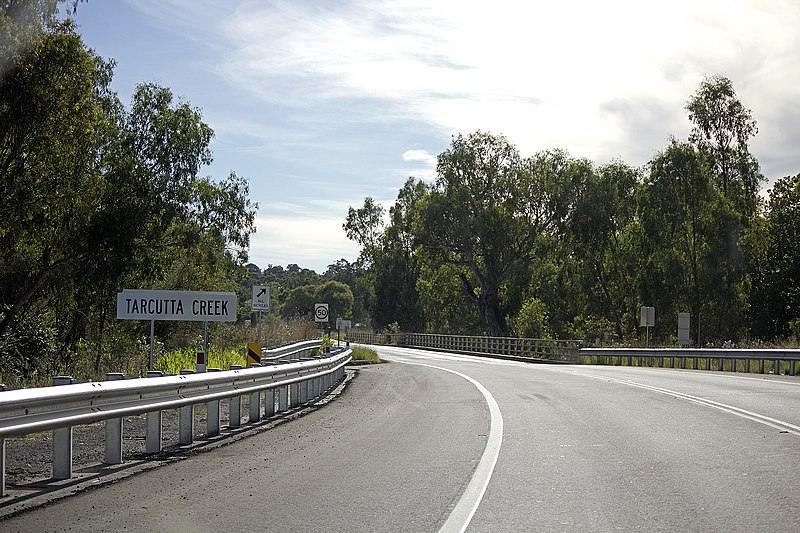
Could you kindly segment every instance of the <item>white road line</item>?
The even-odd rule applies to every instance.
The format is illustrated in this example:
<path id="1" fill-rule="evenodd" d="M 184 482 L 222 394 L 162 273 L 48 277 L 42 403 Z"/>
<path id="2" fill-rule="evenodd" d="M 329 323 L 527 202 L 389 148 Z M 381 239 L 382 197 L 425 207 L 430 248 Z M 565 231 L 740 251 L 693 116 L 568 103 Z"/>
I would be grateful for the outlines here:
<path id="1" fill-rule="evenodd" d="M 730 405 L 705 398 L 658 387 L 635 382 L 627 379 L 616 378 L 605 375 L 587 373 L 576 370 L 569 372 L 561 370 L 564 372 L 591 378 L 644 389 L 654 392 L 680 398 L 695 403 L 710 407 L 747 419 L 751 420 L 788 433 L 800 436 L 800 426 L 766 416 Z"/>
<path id="2" fill-rule="evenodd" d="M 424 363 L 397 360 L 404 364 L 423 366 L 451 373 L 460 376 L 474 385 L 484 397 L 490 412 L 490 429 L 486 445 L 478 465 L 467 487 L 446 521 L 439 531 L 441 533 L 449 533 L 454 532 L 461 533 L 465 531 L 478 508 L 492 476 L 501 449 L 503 434 L 503 418 L 499 407 L 493 396 L 480 382 L 465 374 L 449 369 Z"/>

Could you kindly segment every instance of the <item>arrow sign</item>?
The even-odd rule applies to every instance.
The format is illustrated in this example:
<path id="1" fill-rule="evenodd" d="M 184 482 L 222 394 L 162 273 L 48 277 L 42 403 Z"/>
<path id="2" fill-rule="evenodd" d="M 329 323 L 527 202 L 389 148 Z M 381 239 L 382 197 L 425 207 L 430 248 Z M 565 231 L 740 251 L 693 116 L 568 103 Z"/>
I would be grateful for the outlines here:
<path id="1" fill-rule="evenodd" d="M 269 311 L 270 307 L 270 290 L 269 286 L 254 285 L 252 288 L 252 294 L 251 311 Z"/>

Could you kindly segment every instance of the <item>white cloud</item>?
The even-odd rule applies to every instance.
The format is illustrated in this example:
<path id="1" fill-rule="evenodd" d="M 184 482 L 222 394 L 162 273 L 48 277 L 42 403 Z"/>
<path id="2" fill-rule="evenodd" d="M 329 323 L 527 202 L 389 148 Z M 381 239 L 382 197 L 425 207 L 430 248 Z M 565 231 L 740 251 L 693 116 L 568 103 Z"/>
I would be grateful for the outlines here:
<path id="1" fill-rule="evenodd" d="M 505 134 L 526 153 L 555 146 L 568 148 L 577 155 L 606 159 L 618 156 L 639 158 L 663 146 L 665 137 L 689 131 L 683 105 L 705 74 L 726 73 L 745 94 L 769 88 L 770 80 L 753 79 L 757 72 L 769 72 L 765 59 L 775 52 L 796 61 L 798 9 L 792 2 L 681 0 L 667 4 L 624 0 L 601 2 L 567 0 L 559 2 L 496 1 L 491 4 L 466 2 L 368 1 L 325 5 L 291 2 L 243 3 L 219 25 L 234 49 L 219 71 L 282 105 L 300 106 L 347 97 L 384 101 L 379 110 L 386 119 L 412 118 L 426 122 L 446 135 L 483 129 Z M 651 117 L 609 112 L 608 102 L 647 101 L 672 111 L 660 128 L 646 122 Z M 791 68 L 791 79 L 784 79 L 782 101 L 797 93 L 797 68 Z M 642 129 L 649 133 L 646 139 L 631 133 Z M 758 101 L 768 109 L 776 103 Z"/>
<path id="2" fill-rule="evenodd" d="M 283 216 L 268 214 L 259 216 L 256 221 L 257 233 L 252 240 L 250 250 L 250 261 L 262 268 L 268 265 L 285 265 L 294 263 L 304 268 L 311 268 L 320 274 L 324 273 L 328 266 L 338 259 L 344 258 L 351 262 L 355 260 L 360 252 L 358 245 L 347 238 L 342 228 L 343 218 L 334 216 L 320 212 L 314 216 L 296 215 Z"/>

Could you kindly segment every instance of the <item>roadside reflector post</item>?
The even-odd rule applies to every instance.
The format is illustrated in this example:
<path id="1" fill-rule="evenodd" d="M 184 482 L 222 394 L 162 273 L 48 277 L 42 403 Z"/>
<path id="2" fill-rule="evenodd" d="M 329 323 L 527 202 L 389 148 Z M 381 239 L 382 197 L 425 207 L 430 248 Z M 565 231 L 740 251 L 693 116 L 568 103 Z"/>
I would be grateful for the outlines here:
<path id="1" fill-rule="evenodd" d="M 179 408 L 179 443 L 182 445 L 190 444 L 193 442 L 194 430 L 194 426 L 193 405 L 186 405 Z M 194 374 L 194 372 L 190 370 L 181 370 L 179 374 L 184 375 Z"/>
<path id="2" fill-rule="evenodd" d="M 146 453 L 151 454 L 161 452 L 162 432 L 162 411 L 158 411 L 150 412 L 146 413 Z M 161 371 L 149 371 L 146 377 L 151 378 L 164 376 Z"/>
<path id="3" fill-rule="evenodd" d="M 118 418 L 105 420 L 105 464 L 121 464 L 123 451 L 123 418 Z M 106 380 L 109 381 L 124 380 L 124 374 L 120 373 L 107 373 Z"/>
<path id="4" fill-rule="evenodd" d="M 207 351 L 196 351 L 196 373 L 202 373 L 206 372 L 207 364 Z"/>
<path id="5" fill-rule="evenodd" d="M 59 480 L 70 479 L 72 476 L 72 454 L 73 456 L 72 439 L 73 432 L 71 426 L 53 429 L 53 462 L 52 467 L 53 475 L 53 479 Z M 72 383 L 72 377 L 68 376 L 58 376 L 53 379 L 53 386 L 68 385 Z"/>

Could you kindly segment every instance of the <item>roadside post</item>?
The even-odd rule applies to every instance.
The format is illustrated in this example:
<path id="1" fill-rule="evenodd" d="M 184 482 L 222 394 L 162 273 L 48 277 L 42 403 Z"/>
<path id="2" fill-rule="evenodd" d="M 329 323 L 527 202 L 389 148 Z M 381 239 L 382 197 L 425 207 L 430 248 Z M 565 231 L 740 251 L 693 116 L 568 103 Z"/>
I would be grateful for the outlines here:
<path id="1" fill-rule="evenodd" d="M 640 322 L 640 326 L 646 328 L 646 346 L 649 347 L 649 334 L 650 328 L 654 326 L 655 318 L 655 307 L 642 307 L 641 310 Z"/>

